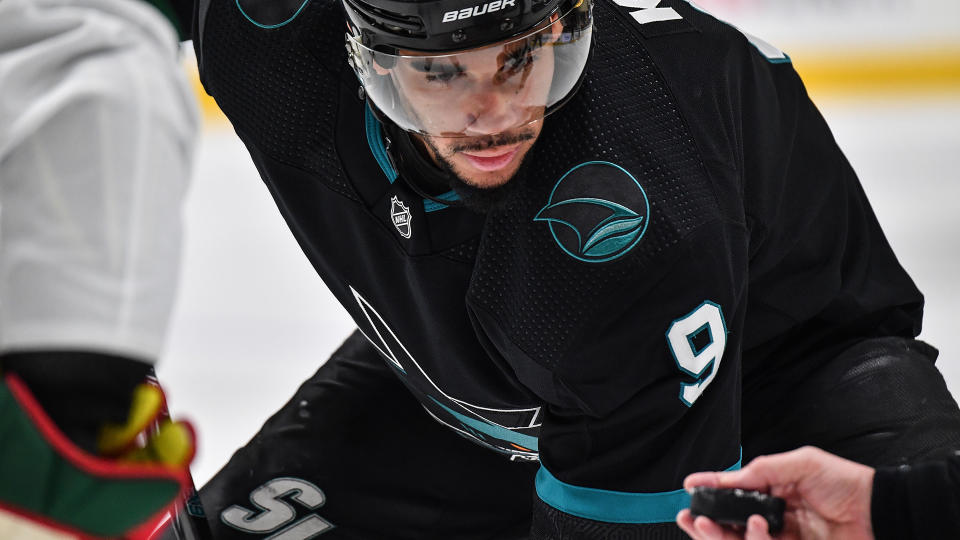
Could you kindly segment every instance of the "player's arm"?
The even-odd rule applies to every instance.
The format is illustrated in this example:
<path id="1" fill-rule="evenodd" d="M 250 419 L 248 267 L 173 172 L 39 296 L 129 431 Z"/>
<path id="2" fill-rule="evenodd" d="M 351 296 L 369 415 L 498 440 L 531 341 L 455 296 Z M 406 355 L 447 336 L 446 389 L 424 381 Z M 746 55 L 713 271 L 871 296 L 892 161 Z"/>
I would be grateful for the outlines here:
<path id="1" fill-rule="evenodd" d="M 908 466 L 878 468 L 874 476 L 870 507 L 873 530 L 878 540 L 901 538 L 943 538 L 960 536 L 960 452 L 941 460 L 933 460 Z"/>
<path id="2" fill-rule="evenodd" d="M 134 448 L 130 443 L 157 419 L 162 407 L 157 392 L 136 390 L 160 352 L 170 313 L 179 265 L 181 205 L 189 174 L 198 119 L 189 89 L 180 70 L 175 34 L 161 14 L 145 4 L 123 3 L 74 6 L 71 10 L 18 2 L 0 4 L 0 200 L 0 378 L 3 450 L 0 454 L 0 505 L 5 527 L 22 526 L 24 518 L 98 536 L 116 529 L 88 529 L 95 517 L 103 518 L 110 506 L 147 501 L 141 512 L 132 511 L 112 523 L 127 532 L 137 524 L 126 520 L 158 512 L 179 490 L 192 442 L 177 446 L 186 451 L 159 470 L 124 465 Z M 145 498 L 125 498 L 140 493 L 130 482 L 159 477 L 157 486 L 145 481 Z M 78 511 L 85 502 L 102 504 L 100 513 Z M 135 452 L 140 460 L 157 461 L 156 456 Z M 103 436 L 108 425 L 127 427 Z"/>
<path id="3" fill-rule="evenodd" d="M 749 326 L 755 329 L 751 345 L 774 337 L 794 321 L 813 319 L 830 322 L 830 334 L 823 341 L 894 335 L 911 337 L 920 332 L 923 298 L 897 261 L 854 171 L 787 55 L 759 39 L 747 35 L 727 61 L 727 86 L 719 91 L 735 117 L 737 168 L 742 179 L 744 211 L 751 226 L 751 295 L 765 300 L 752 305 Z M 804 361 L 800 349 L 782 349 L 769 356 L 774 362 Z M 798 278 L 812 284 L 799 295 L 792 285 Z M 748 358 L 747 375 L 754 368 Z"/>
<path id="4" fill-rule="evenodd" d="M 199 115 L 179 63 L 178 46 L 170 26 L 160 13 L 145 5 L 120 3 L 103 7 L 77 7 L 67 15 L 90 26 L 90 32 L 74 31 L 77 25 L 62 24 L 58 32 L 48 29 L 51 14 L 44 9 L 28 9 L 5 3 L 0 9 L 0 192 L 0 351 L 95 351 L 152 363 L 160 354 L 173 302 L 179 269 L 182 233 L 182 205 L 190 175 Z"/>

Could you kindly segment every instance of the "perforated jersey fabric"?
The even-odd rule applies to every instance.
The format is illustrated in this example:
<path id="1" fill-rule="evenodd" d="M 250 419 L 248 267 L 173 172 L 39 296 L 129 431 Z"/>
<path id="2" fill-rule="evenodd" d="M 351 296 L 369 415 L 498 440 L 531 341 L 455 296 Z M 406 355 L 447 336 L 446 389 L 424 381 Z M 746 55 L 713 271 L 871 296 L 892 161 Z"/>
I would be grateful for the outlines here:
<path id="1" fill-rule="evenodd" d="M 856 178 L 786 58 L 679 0 L 665 0 L 658 5 L 677 16 L 650 22 L 612 1 L 598 0 L 594 9 L 596 42 L 581 89 L 565 107 L 545 120 L 544 129 L 514 181 L 517 188 L 503 205 L 481 216 L 462 208 L 433 205 L 386 171 L 382 129 L 367 129 L 369 109 L 344 58 L 342 10 L 334 0 L 310 1 L 283 25 L 257 25 L 227 0 L 213 0 L 200 8 L 201 39 L 195 39 L 203 81 L 244 140 L 277 204 L 312 264 L 393 372 L 440 425 L 514 461 L 540 461 L 533 538 L 664 538 L 683 534 L 670 523 L 683 504 L 682 479 L 693 471 L 737 467 L 741 459 L 740 390 L 764 387 L 771 396 L 851 344 L 877 336 L 913 337 L 918 333 L 923 299 L 890 250 Z M 337 525 L 346 539 L 351 531 L 347 522 Z"/>
<path id="2" fill-rule="evenodd" d="M 345 66 L 345 54 L 330 55 L 328 51 L 343 52 L 341 14 L 336 4 L 316 2 L 320 9 L 305 10 L 296 26 L 268 31 L 254 25 L 237 12 L 235 5 L 212 1 L 208 17 L 220 23 L 204 26 L 204 41 L 209 48 L 202 57 L 230 57 L 248 59 L 240 63 L 203 62 L 203 81 L 208 93 L 215 97 L 223 110 L 244 111 L 230 119 L 237 131 L 257 141 L 258 150 L 287 165 L 306 171 L 341 195 L 356 200 L 355 192 L 342 176 L 337 160 L 334 132 L 336 121 L 336 82 Z M 313 51 L 322 51 L 320 62 Z M 300 28 L 307 34 L 301 37 Z"/>
<path id="3" fill-rule="evenodd" d="M 466 263 L 472 265 L 476 255 L 476 252 L 479 246 L 479 238 L 478 238 L 459 245 L 455 246 L 444 253 L 444 256 L 456 261 Z"/>

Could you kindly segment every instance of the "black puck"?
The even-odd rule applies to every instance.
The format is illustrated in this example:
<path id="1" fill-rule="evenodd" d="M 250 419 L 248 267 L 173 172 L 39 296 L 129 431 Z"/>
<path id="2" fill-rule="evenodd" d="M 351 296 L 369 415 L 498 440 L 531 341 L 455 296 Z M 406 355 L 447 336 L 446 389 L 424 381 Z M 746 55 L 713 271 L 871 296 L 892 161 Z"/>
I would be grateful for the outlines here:
<path id="1" fill-rule="evenodd" d="M 750 515 L 758 514 L 767 521 L 769 532 L 774 535 L 783 530 L 785 503 L 784 499 L 772 496 L 756 491 L 750 491 L 739 489 L 726 489 L 707 487 L 697 487 L 692 490 L 690 510 L 693 516 L 703 515 L 722 525 L 730 525 L 745 526 Z"/>

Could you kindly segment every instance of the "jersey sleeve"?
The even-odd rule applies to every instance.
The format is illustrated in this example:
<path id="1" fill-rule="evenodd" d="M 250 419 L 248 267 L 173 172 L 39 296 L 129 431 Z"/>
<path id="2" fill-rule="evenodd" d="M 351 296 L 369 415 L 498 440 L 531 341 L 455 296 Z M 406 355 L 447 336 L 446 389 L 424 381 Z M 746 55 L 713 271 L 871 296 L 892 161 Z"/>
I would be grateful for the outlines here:
<path id="1" fill-rule="evenodd" d="M 740 205 L 750 237 L 749 249 L 751 304 L 745 325 L 751 330 L 744 343 L 744 368 L 748 378 L 770 368 L 812 365 L 835 344 L 864 338 L 894 335 L 913 337 L 919 333 L 924 299 L 892 251 L 857 176 L 804 85 L 789 56 L 772 45 L 711 16 L 684 2 L 670 3 L 698 32 L 653 37 L 645 42 L 688 121 L 705 163 L 714 171 L 730 171 L 738 189 L 723 190 L 732 197 L 729 206 Z"/>
<path id="2" fill-rule="evenodd" d="M 268 185 L 274 176 L 304 173 L 338 193 L 352 199 L 358 199 L 352 187 L 339 164 L 338 150 L 351 153 L 356 149 L 339 149 L 345 140 L 337 137 L 338 130 L 351 121 L 340 112 L 340 100 L 357 102 L 356 77 L 347 64 L 344 43 L 344 19 L 339 0 L 289 1 L 254 0 L 239 2 L 232 0 L 198 0 L 194 21 L 194 42 L 201 81 L 207 93 L 212 96 L 246 146 Z"/>
<path id="3" fill-rule="evenodd" d="M 759 350 L 757 357 L 775 357 L 777 362 L 788 363 L 818 356 L 813 350 L 827 343 L 890 335 L 913 337 L 920 332 L 923 298 L 891 249 L 858 178 L 790 62 L 772 55 L 760 45 L 748 48 L 741 66 L 743 72 L 736 105 L 741 111 L 741 148 L 745 210 L 752 225 L 752 294 L 759 299 L 750 310 L 748 325 L 754 329 L 746 348 Z M 803 343 L 781 338 L 799 321 L 808 321 Z M 747 369 L 754 370 L 753 358 Z"/>
<path id="4" fill-rule="evenodd" d="M 882 467 L 877 469 L 874 478 L 871 499 L 871 520 L 876 537 L 880 540 L 890 540 L 898 538 L 941 538 L 956 537 L 960 532 L 960 463 L 960 453 L 954 452 L 945 458 L 896 467 Z"/>
<path id="5" fill-rule="evenodd" d="M 181 244 L 181 206 L 189 179 L 198 120 L 192 94 L 180 68 L 176 36 L 167 21 L 153 8 L 135 3 L 80 5 L 70 9 L 13 2 L 0 7 L 0 194 L 0 348 L 4 350 L 73 350 L 96 351 L 153 361 L 160 355 L 176 288 Z"/>

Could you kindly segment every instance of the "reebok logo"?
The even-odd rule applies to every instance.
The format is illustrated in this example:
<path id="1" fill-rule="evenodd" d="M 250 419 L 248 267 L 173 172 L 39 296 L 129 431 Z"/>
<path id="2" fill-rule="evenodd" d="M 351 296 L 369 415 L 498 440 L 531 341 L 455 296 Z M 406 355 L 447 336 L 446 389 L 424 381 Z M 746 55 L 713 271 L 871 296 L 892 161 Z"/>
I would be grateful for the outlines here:
<path id="1" fill-rule="evenodd" d="M 443 16 L 442 23 L 465 19 L 505 9 L 508 7 L 515 7 L 515 0 L 493 0 L 493 1 L 470 8 L 445 12 Z"/>
<path id="2" fill-rule="evenodd" d="M 675 10 L 669 7 L 657 7 L 662 0 L 613 0 L 618 5 L 626 8 L 639 10 L 630 12 L 630 15 L 641 25 L 660 21 L 677 20 L 682 18 Z"/>

